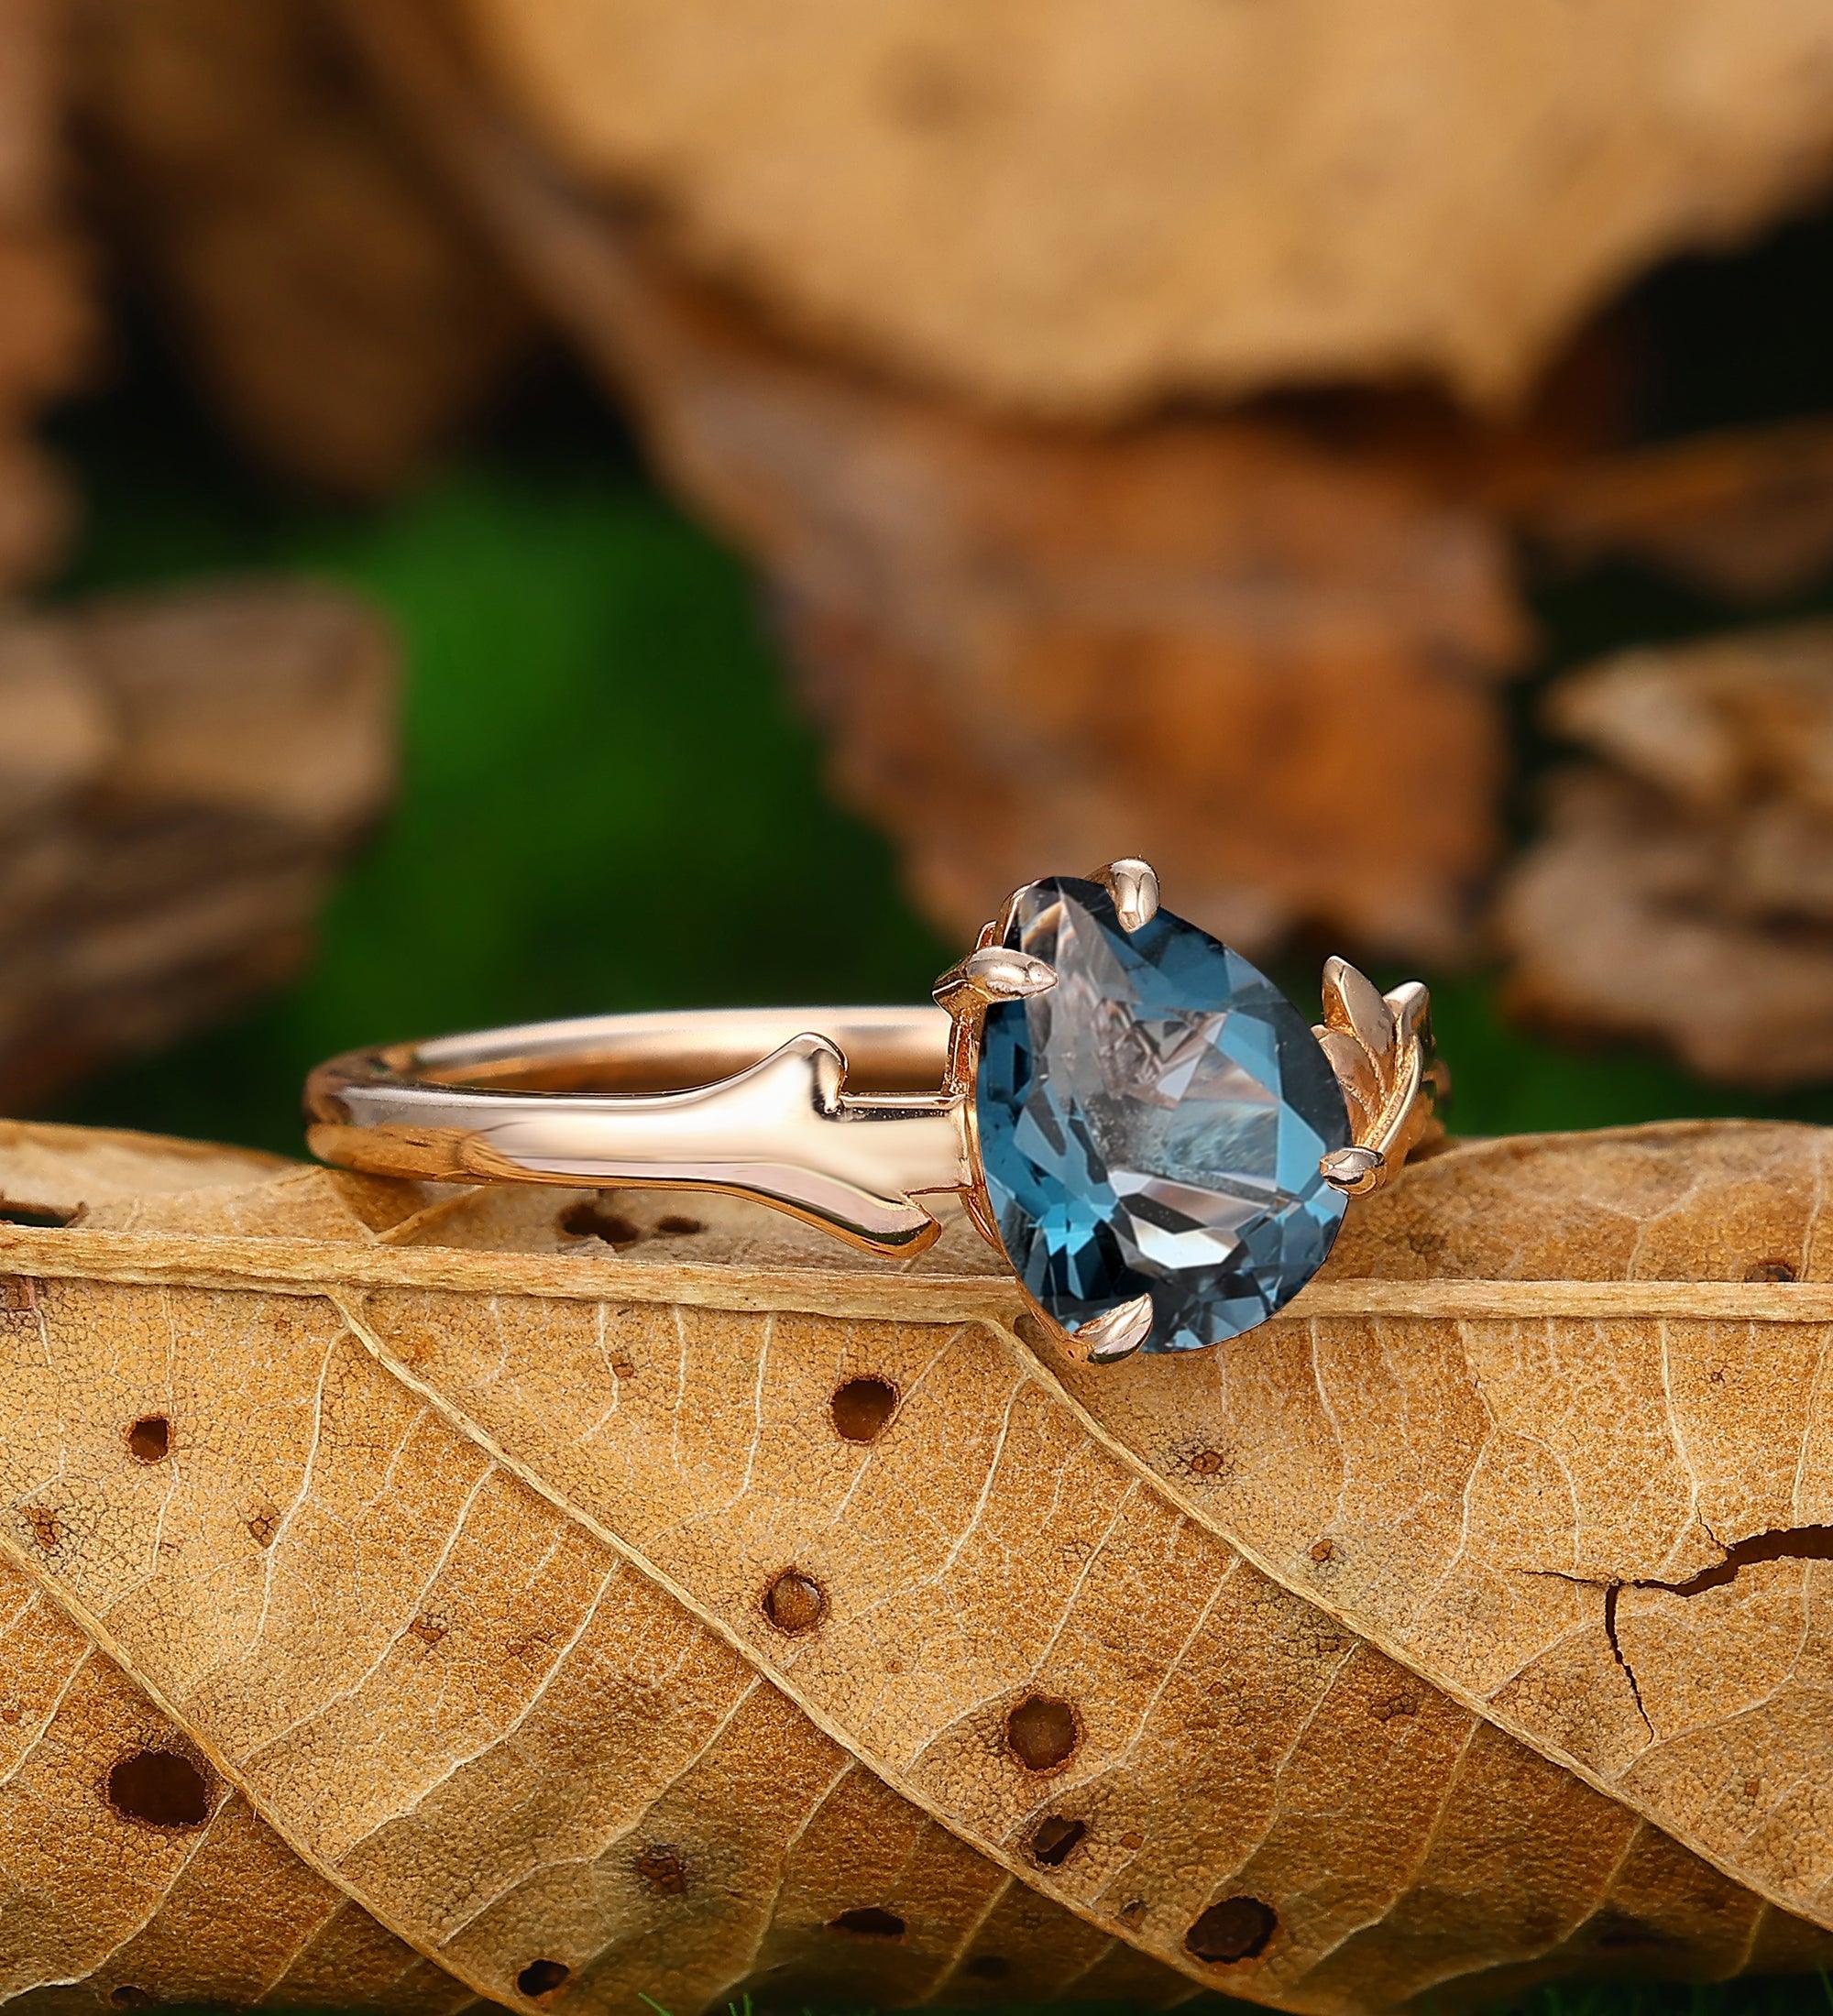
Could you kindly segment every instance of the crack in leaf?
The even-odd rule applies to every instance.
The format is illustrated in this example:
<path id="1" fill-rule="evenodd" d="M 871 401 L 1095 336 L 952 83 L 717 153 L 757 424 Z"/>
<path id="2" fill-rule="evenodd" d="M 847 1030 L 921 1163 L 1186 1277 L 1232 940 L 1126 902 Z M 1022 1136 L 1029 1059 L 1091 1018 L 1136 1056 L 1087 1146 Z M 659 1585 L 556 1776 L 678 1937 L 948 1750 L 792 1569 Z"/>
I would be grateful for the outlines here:
<path id="1" fill-rule="evenodd" d="M 1631 1581 L 1616 1586 L 1656 1589 L 1685 1598 L 1730 1583 L 1744 1567 L 1776 1561 L 1833 1561 L 1833 1525 L 1821 1524 L 1770 1531 L 1751 1536 L 1726 1548 L 1724 1559 L 1683 1582 Z"/>
<path id="2" fill-rule="evenodd" d="M 1605 1583 L 1603 1627 L 1613 1658 L 1625 1675 L 1641 1716 L 1652 1739 L 1657 1734 L 1645 1708 L 1636 1671 L 1621 1647 L 1618 1626 L 1618 1604 L 1623 1590 L 1656 1590 L 1685 1599 L 1731 1584 L 1745 1568 L 1766 1562 L 1787 1561 L 1833 1561 L 1833 1525 L 1819 1524 L 1758 1533 L 1727 1546 L 1722 1560 L 1680 1582 L 1653 1579 L 1622 1579 Z"/>
<path id="3" fill-rule="evenodd" d="M 1644 1705 L 1637 1676 L 1620 1644 L 1617 1618 L 1619 1598 L 1625 1583 L 1612 1583 L 1605 1586 L 1603 1627 L 1613 1659 L 1626 1679 L 1638 1714 L 1652 1741 L 1656 1739 L 1657 1733 Z M 1632 1583 L 1626 1586 L 1639 1587 L 1646 1584 Z"/>

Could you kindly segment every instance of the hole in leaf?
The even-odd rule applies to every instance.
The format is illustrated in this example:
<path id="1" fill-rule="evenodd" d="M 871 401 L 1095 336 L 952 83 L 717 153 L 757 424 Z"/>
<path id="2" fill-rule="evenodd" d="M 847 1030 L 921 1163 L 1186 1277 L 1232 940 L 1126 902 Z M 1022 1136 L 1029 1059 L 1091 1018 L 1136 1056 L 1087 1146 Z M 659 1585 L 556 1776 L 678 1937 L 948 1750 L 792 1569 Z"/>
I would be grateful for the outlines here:
<path id="1" fill-rule="evenodd" d="M 597 1238 L 615 1246 L 635 1243 L 643 1236 L 642 1230 L 634 1221 L 597 1200 L 584 1200 L 565 1208 L 559 1215 L 559 1229 L 569 1236 L 578 1238 Z"/>
<path id="2" fill-rule="evenodd" d="M 161 1828 L 188 1829 L 202 1826 L 210 1818 L 210 1792 L 203 1773 L 191 1759 L 174 1751 L 148 1748 L 130 1753 L 112 1766 L 107 1781 L 108 1802 L 123 1816 Z"/>
<path id="3" fill-rule="evenodd" d="M 1271 1907 L 1257 1898 L 1243 1895 L 1224 1900 L 1208 1907 L 1189 1928 L 1184 1944 L 1192 1956 L 1211 1965 L 1229 1965 L 1257 1956 L 1267 1946 L 1278 1926 L 1277 1915 Z"/>
<path id="4" fill-rule="evenodd" d="M 1745 1270 L 1744 1278 L 1748 1283 L 1790 1283 L 1797 1280 L 1797 1270 L 1790 1262 L 1778 1258 L 1755 1262 Z"/>
<path id="5" fill-rule="evenodd" d="M 1030 1850 L 1033 1859 L 1041 1866 L 1052 1868 L 1060 1866 L 1081 1842 L 1088 1831 L 1084 1821 L 1050 1814 L 1040 1822 L 1031 1836 Z"/>
<path id="6" fill-rule="evenodd" d="M 1035 1693 L 1026 1696 L 1008 1713 L 1005 1724 L 1005 1743 L 1026 1769 L 1039 1772 L 1058 1769 L 1070 1760 L 1081 1742 L 1081 1729 L 1076 1712 L 1069 1703 L 1057 1697 Z"/>
<path id="7" fill-rule="evenodd" d="M 110 1992 L 109 2000 L 112 2006 L 117 2009 L 143 2008 L 151 2005 L 155 2000 L 151 1992 L 141 1987 L 131 1984 L 120 1984 Z"/>
<path id="8" fill-rule="evenodd" d="M 0 1196 L 0 1222 L 26 1227 L 59 1229 L 69 1225 L 76 1215 L 75 1210 L 11 1200 Z"/>
<path id="9" fill-rule="evenodd" d="M 568 1965 L 550 1958 L 537 1958 L 525 1965 L 517 1975 L 517 1987 L 521 1994 L 531 1999 L 537 1999 L 554 1993 L 570 1978 L 571 1969 Z"/>
<path id="10" fill-rule="evenodd" d="M 636 1857 L 634 1867 L 638 1877 L 658 1894 L 674 1896 L 684 1894 L 687 1888 L 687 1877 L 685 1860 L 680 1851 L 673 1846 L 659 1844 L 645 1846 Z"/>
<path id="11" fill-rule="evenodd" d="M 701 1220 L 680 1212 L 664 1215 L 649 1227 L 615 1209 L 603 1198 L 578 1200 L 560 1212 L 558 1227 L 567 1236 L 577 1238 L 598 1238 L 616 1247 L 636 1244 L 653 1236 L 683 1237 L 700 1233 L 707 1228 Z"/>
<path id="12" fill-rule="evenodd" d="M 874 1443 L 884 1431 L 896 1407 L 899 1396 L 897 1386 L 876 1375 L 850 1378 L 835 1390 L 829 1406 L 835 1430 L 843 1440 L 859 1444 Z"/>
<path id="13" fill-rule="evenodd" d="M 764 1594 L 763 1609 L 773 1627 L 788 1635 L 797 1635 L 813 1629 L 823 1618 L 827 1606 L 826 1596 L 818 1583 L 799 1569 L 792 1568 L 782 1571 Z"/>
<path id="14" fill-rule="evenodd" d="M 150 1414 L 137 1420 L 126 1430 L 126 1441 L 129 1451 L 136 1460 L 146 1464 L 158 1463 L 168 1455 L 170 1444 L 170 1424 L 166 1417 Z"/>
<path id="15" fill-rule="evenodd" d="M 866 1936 L 895 1938 L 903 1936 L 906 1928 L 905 1920 L 896 1913 L 879 1906 L 853 1907 L 841 1912 L 829 1922 L 831 1928 Z"/>

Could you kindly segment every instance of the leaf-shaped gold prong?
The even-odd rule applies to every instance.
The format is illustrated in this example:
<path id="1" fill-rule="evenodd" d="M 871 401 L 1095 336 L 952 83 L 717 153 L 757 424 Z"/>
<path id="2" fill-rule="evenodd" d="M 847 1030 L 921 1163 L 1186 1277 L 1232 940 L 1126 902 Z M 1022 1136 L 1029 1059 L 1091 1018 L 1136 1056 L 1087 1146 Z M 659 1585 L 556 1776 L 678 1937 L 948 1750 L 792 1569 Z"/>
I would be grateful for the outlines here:
<path id="1" fill-rule="evenodd" d="M 1399 984 L 1383 998 L 1398 1028 L 1406 1033 L 1423 1035 L 1429 1024 L 1430 1012 L 1430 993 L 1424 982 L 1410 981 Z"/>
<path id="2" fill-rule="evenodd" d="M 1332 957 L 1325 961 L 1323 992 L 1325 1024 L 1333 1028 L 1347 1027 L 1372 1057 L 1378 1060 L 1391 1049 L 1395 1034 L 1395 1018 L 1389 1006 L 1373 982 L 1341 957 Z"/>
<path id="3" fill-rule="evenodd" d="M 1360 1043 L 1348 1032 L 1319 1025 L 1313 1031 L 1345 1094 L 1353 1130 L 1360 1131 L 1372 1122 L 1379 1108 L 1381 1089 L 1374 1061 Z"/>
<path id="4" fill-rule="evenodd" d="M 1091 1364 L 1108 1364 L 1127 1357 L 1140 1348 L 1150 1331 L 1153 1311 L 1150 1295 L 1142 1295 L 1083 1323 L 1070 1336 L 1075 1353 Z"/>
<path id="5" fill-rule="evenodd" d="M 1327 1153 L 1321 1158 L 1320 1170 L 1327 1183 L 1347 1195 L 1361 1195 L 1377 1188 L 1385 1172 L 1386 1158 L 1378 1150 L 1362 1145 L 1354 1145 Z"/>
<path id="6" fill-rule="evenodd" d="M 1351 1125 L 1352 1144 L 1320 1158 L 1323 1178 L 1345 1194 L 1360 1195 L 1380 1187 L 1399 1170 L 1409 1153 L 1433 1125 L 1433 1105 L 1443 1079 L 1432 1053 L 1429 993 L 1421 983 L 1409 981 L 1384 996 L 1366 976 L 1340 957 L 1326 960 L 1323 983 L 1323 1023 L 1314 1031 L 1344 1093 Z"/>
<path id="7" fill-rule="evenodd" d="M 1158 880 L 1155 871 L 1142 859 L 1128 857 L 1113 860 L 1096 871 L 1092 879 L 1109 890 L 1121 925 L 1130 935 L 1150 921 L 1159 907 Z"/>
<path id="8" fill-rule="evenodd" d="M 1023 951 L 1000 944 L 979 948 L 941 976 L 934 988 L 934 999 L 946 1008 L 968 996 L 985 1003 L 1033 997 L 1055 986 L 1059 975 L 1047 962 Z"/>

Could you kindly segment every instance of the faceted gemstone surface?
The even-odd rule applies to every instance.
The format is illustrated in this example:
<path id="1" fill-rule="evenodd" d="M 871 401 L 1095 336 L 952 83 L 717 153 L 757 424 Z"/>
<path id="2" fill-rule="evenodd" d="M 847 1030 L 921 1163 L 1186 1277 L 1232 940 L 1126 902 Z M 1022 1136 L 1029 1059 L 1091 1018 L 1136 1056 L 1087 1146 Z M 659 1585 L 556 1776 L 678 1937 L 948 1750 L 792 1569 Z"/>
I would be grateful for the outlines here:
<path id="1" fill-rule="evenodd" d="M 1323 1052 L 1297 1008 L 1254 966 L 1206 933 L 1163 911 L 1129 936 L 1101 883 L 1064 877 L 1033 883 L 1016 898 L 1005 942 L 1048 961 L 1060 977 L 1044 994 L 989 1007 L 976 1088 L 976 1116 L 985 1183 L 1011 1264 L 1042 1308 L 1068 1330 L 1146 1293 L 1154 1306 L 1147 1352 L 1202 1349 L 1253 1327 L 1284 1305 L 1328 1256 L 1346 1200 L 1320 1176 L 1320 1157 L 1351 1139 L 1345 1100 Z"/>

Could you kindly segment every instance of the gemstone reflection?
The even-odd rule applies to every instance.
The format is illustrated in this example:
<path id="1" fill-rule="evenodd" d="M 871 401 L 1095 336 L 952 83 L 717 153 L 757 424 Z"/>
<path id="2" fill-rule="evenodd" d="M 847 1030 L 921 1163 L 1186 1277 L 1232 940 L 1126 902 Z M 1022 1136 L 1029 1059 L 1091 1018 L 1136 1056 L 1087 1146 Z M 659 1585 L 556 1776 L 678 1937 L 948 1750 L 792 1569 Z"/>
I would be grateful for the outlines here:
<path id="1" fill-rule="evenodd" d="M 1345 1101 L 1322 1048 L 1297 1010 L 1263 973 L 1205 933 L 1164 911 L 1129 936 L 1102 884 L 1063 877 L 1032 884 L 1016 898 L 1005 942 L 1048 961 L 1060 977 L 1045 994 L 989 1007 L 976 1090 L 976 1116 L 985 1183 L 1008 1258 L 1040 1307 L 1067 1330 L 1145 1294 L 1153 1306 L 1147 1352 L 1202 1349 L 1248 1330 L 1285 1305 L 1327 1257 L 1346 1202 L 1319 1174 L 1320 1157 L 1351 1139 Z"/>

